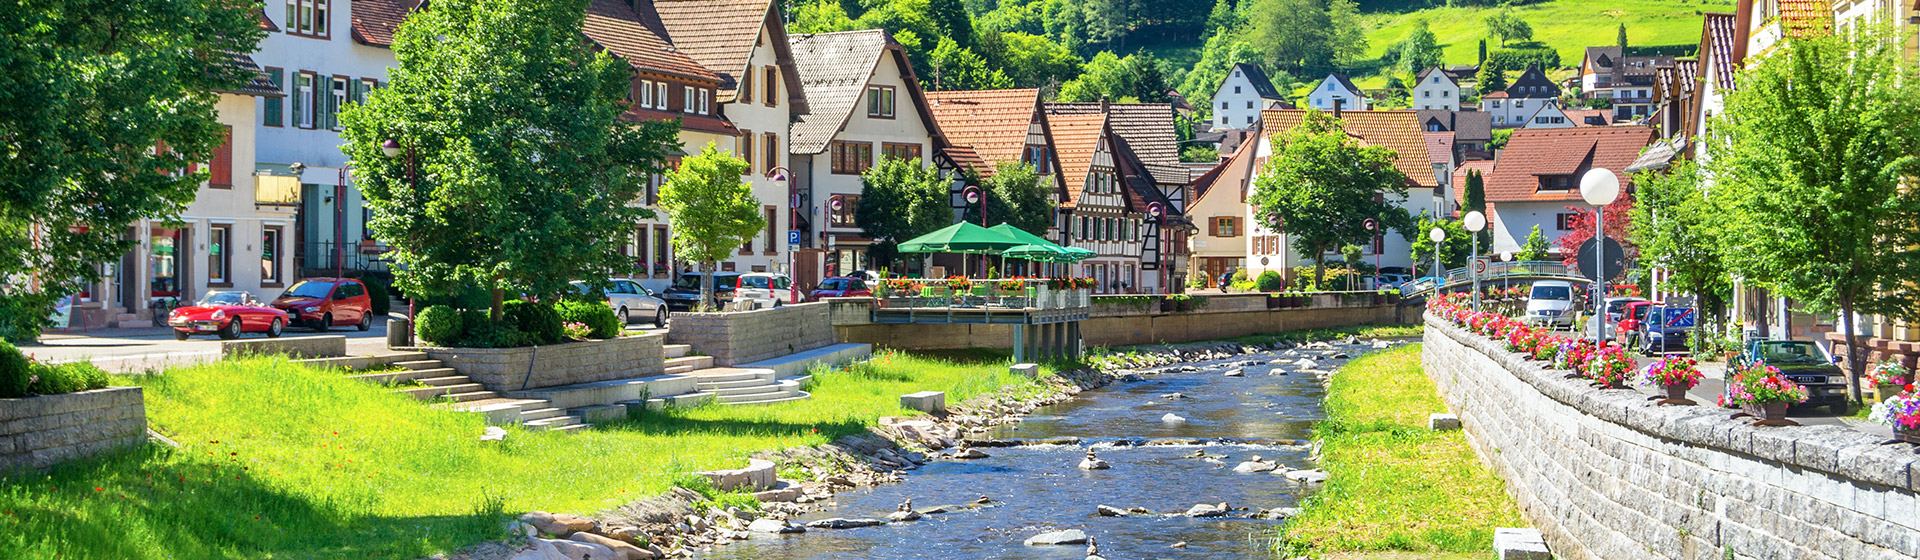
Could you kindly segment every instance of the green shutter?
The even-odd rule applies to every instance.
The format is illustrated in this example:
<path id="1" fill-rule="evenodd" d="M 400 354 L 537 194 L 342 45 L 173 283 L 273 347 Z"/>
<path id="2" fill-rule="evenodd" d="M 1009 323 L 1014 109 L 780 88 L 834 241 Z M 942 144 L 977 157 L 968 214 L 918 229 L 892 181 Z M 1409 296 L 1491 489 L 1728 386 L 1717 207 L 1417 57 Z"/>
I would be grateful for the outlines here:
<path id="1" fill-rule="evenodd" d="M 284 99 L 280 97 L 269 97 L 264 100 L 264 124 L 268 126 L 282 126 L 284 117 Z M 284 91 L 283 76 L 284 70 L 274 69 L 268 72 L 268 78 L 277 91 Z"/>

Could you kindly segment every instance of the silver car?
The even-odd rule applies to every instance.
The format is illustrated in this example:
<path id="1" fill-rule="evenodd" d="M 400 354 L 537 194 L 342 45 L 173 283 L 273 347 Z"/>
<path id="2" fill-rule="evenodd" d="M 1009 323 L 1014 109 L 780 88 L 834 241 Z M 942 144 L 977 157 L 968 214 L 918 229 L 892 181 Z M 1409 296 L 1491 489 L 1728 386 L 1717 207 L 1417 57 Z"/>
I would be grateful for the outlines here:
<path id="1" fill-rule="evenodd" d="M 613 279 L 605 294 L 606 302 L 616 313 L 623 325 L 632 324 L 635 317 L 650 317 L 654 327 L 664 327 L 669 317 L 669 311 L 665 302 L 657 295 L 635 281 L 626 279 Z M 584 282 L 576 281 L 571 283 L 575 290 L 584 295 L 592 293 L 592 288 Z"/>

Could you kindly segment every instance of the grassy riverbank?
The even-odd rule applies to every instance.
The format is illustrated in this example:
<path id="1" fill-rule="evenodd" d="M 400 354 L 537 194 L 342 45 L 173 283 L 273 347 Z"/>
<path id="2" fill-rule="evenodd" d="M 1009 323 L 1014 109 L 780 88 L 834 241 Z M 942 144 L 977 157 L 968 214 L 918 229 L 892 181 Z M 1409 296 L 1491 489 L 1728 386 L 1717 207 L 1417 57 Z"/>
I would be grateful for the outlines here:
<path id="1" fill-rule="evenodd" d="M 1490 555 L 1493 528 L 1526 526 L 1501 480 L 1478 459 L 1461 431 L 1437 432 L 1425 428 L 1427 414 L 1447 411 L 1434 386 L 1422 372 L 1420 345 L 1414 344 L 1363 356 L 1348 363 L 1335 377 L 1324 403 L 1328 418 L 1315 427 L 1323 449 L 1322 465 L 1332 476 L 1327 486 L 1302 504 L 1303 513 L 1283 527 L 1274 547 L 1292 554 L 1311 554 L 1320 558 L 1484 558 Z"/>
<path id="2" fill-rule="evenodd" d="M 769 406 L 707 407 L 659 413 L 571 433 L 525 432 L 512 427 L 506 442 L 480 443 L 484 422 L 479 415 L 437 410 L 374 386 L 267 357 L 172 369 L 150 377 L 116 379 L 145 387 L 149 423 L 183 445 L 177 450 L 159 446 L 64 466 L 52 472 L 0 477 L 0 558 L 154 558 L 416 558 L 498 537 L 505 516 L 533 509 L 589 513 L 663 492 L 684 472 L 740 466 L 752 452 L 823 443 L 862 430 L 881 417 L 915 414 L 898 406 L 898 395 L 921 390 L 946 390 L 950 403 L 1005 387 L 1038 391 L 1043 384 L 1006 372 L 1011 360 L 994 354 L 931 357 L 881 351 L 867 366 L 816 374 L 810 400 Z"/>

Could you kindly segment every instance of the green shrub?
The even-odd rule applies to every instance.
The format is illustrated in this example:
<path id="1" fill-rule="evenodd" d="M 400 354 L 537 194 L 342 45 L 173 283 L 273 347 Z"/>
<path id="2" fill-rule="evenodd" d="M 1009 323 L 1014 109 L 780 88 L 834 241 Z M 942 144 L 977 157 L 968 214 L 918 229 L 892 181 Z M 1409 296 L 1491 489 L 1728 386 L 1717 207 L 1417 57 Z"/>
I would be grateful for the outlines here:
<path id="1" fill-rule="evenodd" d="M 55 395 L 102 388 L 106 386 L 109 378 L 105 371 L 88 362 L 75 362 L 56 365 L 35 364 L 30 368 L 35 376 L 26 393 L 40 395 Z"/>
<path id="2" fill-rule="evenodd" d="M 0 398 L 11 398 L 24 396 L 27 392 L 32 374 L 30 364 L 26 356 L 11 344 L 0 339 Z"/>
<path id="3" fill-rule="evenodd" d="M 437 345 L 450 346 L 460 338 L 465 331 L 463 314 L 445 305 L 432 305 L 417 313 L 415 331 L 420 340 Z"/>
<path id="4" fill-rule="evenodd" d="M 360 279 L 365 286 L 371 301 L 371 313 L 376 316 L 387 316 L 391 310 L 392 291 L 386 283 L 378 278 L 364 277 Z"/>
<path id="5" fill-rule="evenodd" d="M 521 300 L 506 301 L 503 308 L 503 318 L 507 324 L 528 335 L 531 341 L 536 344 L 552 344 L 560 341 L 563 335 L 562 322 L 558 313 L 554 311 L 553 307 L 544 303 Z"/>
<path id="6" fill-rule="evenodd" d="M 0 341 L 19 344 L 34 341 L 40 335 L 43 328 L 49 325 L 52 302 L 45 294 L 16 294 L 0 298 Z"/>
<path id="7" fill-rule="evenodd" d="M 1276 292 L 1284 289 L 1284 282 L 1281 276 L 1276 272 L 1272 270 L 1268 270 L 1261 273 L 1255 281 L 1256 289 L 1262 292 Z"/>
<path id="8" fill-rule="evenodd" d="M 604 339 L 617 337 L 623 328 L 614 311 L 604 303 L 566 300 L 558 303 L 555 307 L 562 323 L 578 322 L 587 325 L 590 329 L 589 338 Z"/>
<path id="9" fill-rule="evenodd" d="M 1235 284 L 1249 281 L 1247 270 L 1245 269 L 1236 269 L 1232 274 L 1230 278 L 1230 283 Z"/>
<path id="10" fill-rule="evenodd" d="M 458 346 L 474 348 L 505 348 L 532 345 L 532 338 L 509 323 L 483 320 L 477 323 L 469 324 L 459 339 Z"/>
<path id="11" fill-rule="evenodd" d="M 1561 61 L 1558 51 L 1554 48 L 1543 46 L 1518 46 L 1511 48 L 1506 48 L 1494 50 L 1489 54 L 1488 63 L 1512 71 L 1523 71 L 1531 65 L 1538 65 L 1544 72 L 1560 67 Z"/>

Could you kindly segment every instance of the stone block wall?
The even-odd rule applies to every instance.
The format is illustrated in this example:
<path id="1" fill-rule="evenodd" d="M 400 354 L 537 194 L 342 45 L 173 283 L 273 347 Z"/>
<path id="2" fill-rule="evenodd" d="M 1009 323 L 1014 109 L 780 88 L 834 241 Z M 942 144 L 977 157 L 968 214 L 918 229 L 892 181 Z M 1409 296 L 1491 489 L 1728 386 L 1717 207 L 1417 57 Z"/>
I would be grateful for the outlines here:
<path id="1" fill-rule="evenodd" d="M 1422 307 L 1390 304 L 1335 306 L 1324 308 L 1265 309 L 1265 295 L 1212 296 L 1205 307 L 1185 312 L 1161 313 L 1157 306 L 1148 309 L 1128 308 L 1125 313 L 1099 314 L 1081 322 L 1081 335 L 1087 347 L 1199 341 L 1308 329 L 1371 325 L 1407 324 L 1419 319 Z M 1005 324 L 984 325 L 954 324 L 879 324 L 836 320 L 835 327 L 841 340 L 899 349 L 1013 348 L 1014 325 Z M 855 315 L 852 311 L 835 308 L 836 317 Z M 837 304 L 853 306 L 851 302 Z"/>
<path id="2" fill-rule="evenodd" d="M 254 354 L 283 354 L 295 358 L 317 358 L 346 356 L 346 337 L 341 335 L 311 336 L 229 340 L 221 341 L 222 356 L 227 357 Z"/>
<path id="3" fill-rule="evenodd" d="M 696 352 L 712 356 L 716 366 L 730 366 L 758 361 L 838 343 L 831 310 L 839 306 L 844 314 L 847 304 L 815 302 L 742 312 L 714 313 L 678 313 L 673 316 L 667 338 L 668 343 L 691 345 Z"/>
<path id="4" fill-rule="evenodd" d="M 138 387 L 110 387 L 91 391 L 0 400 L 0 472 L 18 469 L 41 469 L 66 461 L 94 455 L 118 448 L 137 446 L 146 440 L 146 421 L 142 389 Z"/>
<path id="5" fill-rule="evenodd" d="M 1670 559 L 1747 559 L 1848 560 L 1920 558 L 1920 458 L 1910 445 L 1881 445 L 1881 438 L 1839 426 L 1755 428 L 1713 405 L 1660 407 L 1633 390 L 1603 390 L 1502 349 L 1499 344 L 1429 316 L 1423 352 L 1425 371 L 1460 418 L 1478 454 L 1500 474 L 1528 519 L 1545 533 L 1556 556 L 1571 560 L 1645 558 Z"/>
<path id="6" fill-rule="evenodd" d="M 520 348 L 463 348 L 423 347 L 418 349 L 492 391 L 510 391 L 662 375 L 664 371 L 663 344 L 659 333 L 609 339 Z"/>

